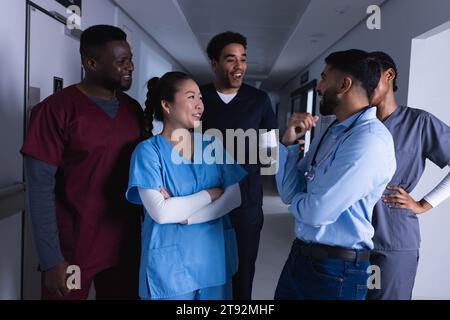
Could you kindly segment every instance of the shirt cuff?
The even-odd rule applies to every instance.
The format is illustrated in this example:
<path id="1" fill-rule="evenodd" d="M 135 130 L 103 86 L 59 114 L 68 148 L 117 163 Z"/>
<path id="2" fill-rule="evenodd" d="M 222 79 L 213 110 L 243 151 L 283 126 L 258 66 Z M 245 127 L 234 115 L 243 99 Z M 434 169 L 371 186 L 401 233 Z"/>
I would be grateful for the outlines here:
<path id="1" fill-rule="evenodd" d="M 299 153 L 299 144 L 289 145 L 291 146 L 286 146 L 281 143 L 279 143 L 279 151 L 280 157 L 282 156 L 290 158 L 294 157 L 298 157 Z"/>
<path id="2" fill-rule="evenodd" d="M 51 248 L 47 246 L 42 245 L 40 246 L 39 263 L 39 270 L 42 271 L 46 271 L 52 268 L 58 264 L 64 261 L 65 261 L 65 259 L 61 252 L 59 248 Z"/>

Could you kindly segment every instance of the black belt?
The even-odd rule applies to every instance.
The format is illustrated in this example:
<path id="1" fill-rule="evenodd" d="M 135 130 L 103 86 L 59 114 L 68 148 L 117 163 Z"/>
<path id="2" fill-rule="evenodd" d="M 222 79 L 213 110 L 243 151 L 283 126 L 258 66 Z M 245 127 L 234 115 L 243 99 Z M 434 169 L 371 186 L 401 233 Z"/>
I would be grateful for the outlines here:
<path id="1" fill-rule="evenodd" d="M 354 250 L 335 246 L 331 246 L 317 243 L 308 243 L 297 239 L 294 241 L 293 248 L 301 255 L 311 257 L 320 260 L 331 258 L 343 260 L 348 261 L 355 263 L 359 262 L 365 262 L 369 261 L 370 257 L 370 251 L 366 250 Z"/>

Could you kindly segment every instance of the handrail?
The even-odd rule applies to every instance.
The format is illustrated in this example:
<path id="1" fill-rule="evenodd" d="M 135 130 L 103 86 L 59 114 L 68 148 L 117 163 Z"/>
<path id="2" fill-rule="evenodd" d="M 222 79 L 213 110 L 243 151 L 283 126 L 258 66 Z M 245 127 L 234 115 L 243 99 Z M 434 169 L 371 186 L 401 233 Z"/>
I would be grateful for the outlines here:
<path id="1" fill-rule="evenodd" d="M 0 188 L 0 220 L 2 220 L 18 213 L 25 211 L 25 185 L 22 183 L 18 183 L 4 188 Z"/>

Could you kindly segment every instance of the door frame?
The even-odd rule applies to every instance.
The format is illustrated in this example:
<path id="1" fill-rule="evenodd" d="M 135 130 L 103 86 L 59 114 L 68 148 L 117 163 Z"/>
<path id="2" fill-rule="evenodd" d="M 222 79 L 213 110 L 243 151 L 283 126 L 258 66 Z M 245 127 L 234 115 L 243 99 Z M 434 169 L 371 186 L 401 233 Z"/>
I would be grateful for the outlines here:
<path id="1" fill-rule="evenodd" d="M 30 0 L 26 0 L 25 13 L 26 18 L 25 21 L 25 62 L 24 85 L 24 91 L 23 112 L 24 116 L 23 123 L 23 138 L 25 142 L 26 132 L 28 123 L 27 114 L 28 108 L 30 77 L 30 58 L 31 50 L 30 46 L 31 38 L 30 40 L 31 32 L 31 10 L 37 10 L 64 25 L 65 25 L 65 21 L 58 16 L 47 10 Z M 26 211 L 22 211 L 22 223 L 21 230 L 22 234 L 21 253 L 21 274 L 20 295 L 22 301 L 24 298 L 24 283 L 25 261 L 26 232 L 28 227 L 26 221 L 27 223 Z M 22 172 L 22 181 L 25 181 L 25 171 L 23 167 Z M 83 74 L 81 70 L 81 75 Z"/>
<path id="2" fill-rule="evenodd" d="M 312 106 L 311 114 L 314 116 L 316 115 L 316 111 L 317 93 L 316 91 L 317 81 L 318 80 L 314 79 L 297 89 L 291 92 L 290 96 L 291 104 L 291 116 L 294 112 L 307 112 L 307 110 L 300 110 L 294 111 L 294 103 L 296 98 L 304 99 L 308 100 L 308 92 L 312 90 L 313 91 Z M 310 131 L 310 137 L 308 146 L 314 138 L 315 130 L 314 126 Z M 303 157 L 306 151 L 301 151 L 299 156 Z"/>

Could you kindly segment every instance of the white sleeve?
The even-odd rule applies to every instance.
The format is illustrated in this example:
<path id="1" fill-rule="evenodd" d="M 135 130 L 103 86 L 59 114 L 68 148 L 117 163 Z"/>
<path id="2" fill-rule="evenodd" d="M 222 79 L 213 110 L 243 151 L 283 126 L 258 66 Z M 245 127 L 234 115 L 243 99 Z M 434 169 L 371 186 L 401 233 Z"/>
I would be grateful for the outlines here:
<path id="1" fill-rule="evenodd" d="M 211 198 L 208 192 L 205 190 L 199 192 L 188 196 L 180 197 L 172 197 L 165 200 L 161 193 L 152 189 L 138 188 L 139 194 L 142 202 L 146 210 L 155 222 L 159 224 L 179 223 L 188 219 L 193 214 L 210 203 L 211 203 Z"/>
<path id="2" fill-rule="evenodd" d="M 437 206 L 448 198 L 450 197 L 450 171 L 445 178 L 429 193 L 424 197 L 424 201 L 425 199 L 432 207 L 436 207 Z"/>
<path id="3" fill-rule="evenodd" d="M 234 209 L 241 205 L 241 196 L 240 187 L 238 183 L 232 185 L 225 189 L 221 197 L 204 207 L 198 211 L 188 219 L 188 224 L 197 224 L 217 219 L 225 215 Z"/>

